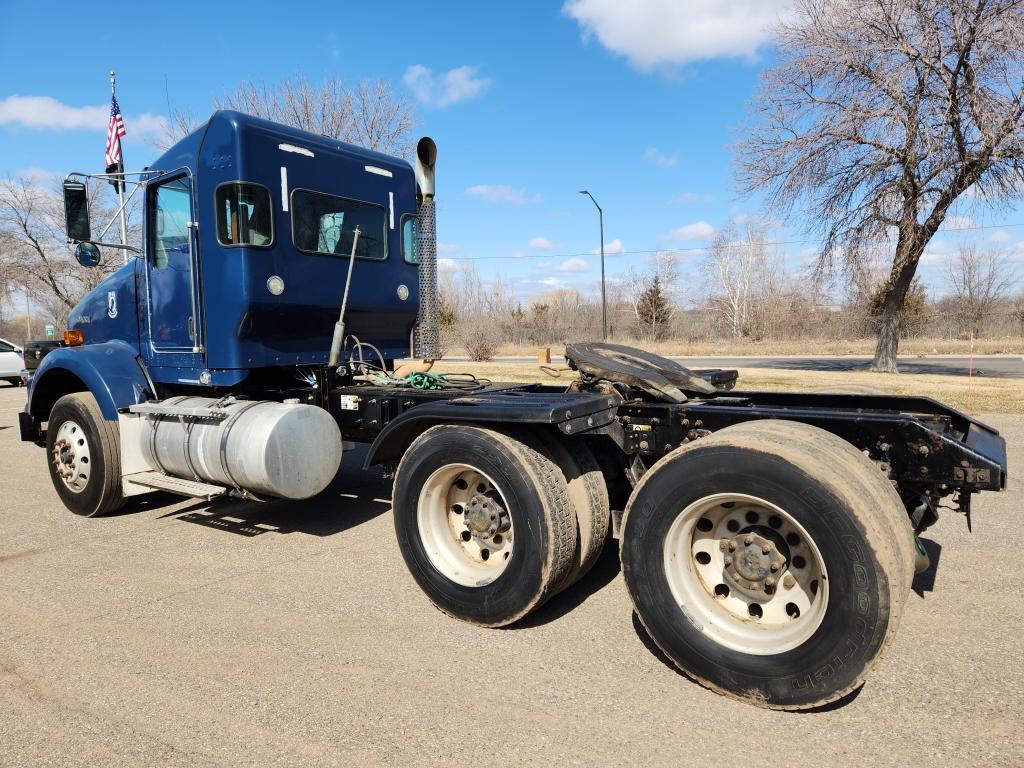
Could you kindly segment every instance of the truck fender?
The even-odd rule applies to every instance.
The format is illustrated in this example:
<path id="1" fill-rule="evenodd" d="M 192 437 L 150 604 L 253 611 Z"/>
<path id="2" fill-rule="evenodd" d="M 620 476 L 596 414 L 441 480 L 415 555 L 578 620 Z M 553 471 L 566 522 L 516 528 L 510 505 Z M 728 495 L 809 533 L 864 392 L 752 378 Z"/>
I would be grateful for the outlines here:
<path id="1" fill-rule="evenodd" d="M 123 341 L 109 341 L 86 346 L 61 348 L 48 353 L 29 381 L 28 400 L 25 411 L 37 423 L 46 421 L 55 402 L 61 397 L 74 391 L 89 391 L 95 398 L 105 420 L 114 421 L 118 420 L 118 409 L 155 397 L 136 350 Z"/>
<path id="2" fill-rule="evenodd" d="M 543 429 L 557 430 L 566 435 L 578 435 L 590 429 L 606 426 L 613 421 L 616 407 L 620 401 L 619 396 L 585 393 L 561 393 L 549 399 L 542 397 L 527 398 L 516 392 L 498 392 L 421 405 L 408 410 L 392 420 L 383 428 L 369 448 L 364 464 L 366 469 L 376 465 L 398 461 L 412 442 L 426 430 L 439 424 L 454 423 L 488 425 L 498 425 L 505 428 L 528 425 Z"/>

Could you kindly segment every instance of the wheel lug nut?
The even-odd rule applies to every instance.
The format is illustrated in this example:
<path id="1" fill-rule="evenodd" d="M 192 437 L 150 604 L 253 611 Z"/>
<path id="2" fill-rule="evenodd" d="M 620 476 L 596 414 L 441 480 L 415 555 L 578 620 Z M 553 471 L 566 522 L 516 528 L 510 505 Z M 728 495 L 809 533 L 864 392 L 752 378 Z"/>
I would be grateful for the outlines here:
<path id="1" fill-rule="evenodd" d="M 791 589 L 795 584 L 795 580 L 792 575 L 788 574 L 783 578 L 783 584 L 786 589 Z"/>
<path id="2" fill-rule="evenodd" d="M 768 546 L 763 546 L 762 549 L 762 553 L 767 555 L 768 554 L 769 554 L 771 548 Z"/>
<path id="3" fill-rule="evenodd" d="M 770 570 L 773 572 L 777 572 L 779 570 L 779 566 L 778 563 L 772 563 L 770 566 Z"/>
<path id="4" fill-rule="evenodd" d="M 749 535 L 745 537 L 744 542 L 745 545 L 749 546 L 753 544 L 753 537 Z"/>
<path id="5" fill-rule="evenodd" d="M 736 544 L 733 542 L 729 542 L 728 545 L 728 551 L 733 553 L 736 549 Z"/>
<path id="6" fill-rule="evenodd" d="M 727 566 L 731 565 L 733 561 L 733 558 L 729 556 L 724 557 L 724 564 Z"/>
<path id="7" fill-rule="evenodd" d="M 774 586 L 776 582 L 774 578 L 770 576 L 766 578 L 764 583 L 766 587 L 772 587 Z"/>

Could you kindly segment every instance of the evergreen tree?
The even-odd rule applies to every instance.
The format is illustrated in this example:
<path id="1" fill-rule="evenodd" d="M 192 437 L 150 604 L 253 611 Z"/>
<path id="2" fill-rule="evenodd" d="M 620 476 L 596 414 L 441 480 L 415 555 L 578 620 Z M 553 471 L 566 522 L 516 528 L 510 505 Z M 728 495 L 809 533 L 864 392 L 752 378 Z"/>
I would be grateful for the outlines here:
<path id="1" fill-rule="evenodd" d="M 636 314 L 641 334 L 652 342 L 666 337 L 672 313 L 672 309 L 662 288 L 660 277 L 656 274 L 639 298 L 636 307 Z"/>

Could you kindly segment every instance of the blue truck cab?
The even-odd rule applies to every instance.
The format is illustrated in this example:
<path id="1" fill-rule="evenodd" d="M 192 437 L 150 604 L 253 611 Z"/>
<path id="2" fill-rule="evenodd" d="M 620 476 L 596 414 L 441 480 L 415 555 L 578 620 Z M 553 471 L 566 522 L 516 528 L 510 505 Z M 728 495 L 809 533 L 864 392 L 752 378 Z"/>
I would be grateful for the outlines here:
<path id="1" fill-rule="evenodd" d="M 143 252 L 99 284 L 70 312 L 69 329 L 81 342 L 49 354 L 29 381 L 28 402 L 22 418 L 23 437 L 37 440 L 54 402 L 69 392 L 88 390 L 94 395 L 105 419 L 116 420 L 118 409 L 176 392 L 216 393 L 326 363 L 342 297 L 355 228 L 360 232 L 345 322 L 350 336 L 375 345 L 389 368 L 395 359 L 408 356 L 419 303 L 414 239 L 417 188 L 413 168 L 402 160 L 233 111 L 218 111 L 201 127 L 170 148 L 144 174 Z"/>

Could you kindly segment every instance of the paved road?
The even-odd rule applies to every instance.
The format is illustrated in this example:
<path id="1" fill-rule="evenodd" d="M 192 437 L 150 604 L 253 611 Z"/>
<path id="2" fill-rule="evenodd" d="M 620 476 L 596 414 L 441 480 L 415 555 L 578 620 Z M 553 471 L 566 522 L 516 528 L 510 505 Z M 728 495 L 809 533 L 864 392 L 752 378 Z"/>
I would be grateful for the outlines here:
<path id="1" fill-rule="evenodd" d="M 1013 476 L 1011 493 L 983 496 L 975 506 L 975 535 L 951 512 L 927 536 L 940 567 L 918 579 L 894 645 L 857 697 L 828 711 L 806 714 L 771 713 L 734 702 L 689 682 L 653 654 L 631 612 L 612 545 L 592 575 L 515 630 L 480 630 L 447 618 L 430 606 L 404 569 L 392 533 L 388 484 L 349 457 L 337 488 L 313 502 L 294 504 L 197 503 L 156 495 L 137 501 L 118 516 L 93 520 L 74 517 L 60 506 L 46 476 L 42 451 L 18 442 L 16 416 L 24 390 L 0 389 L 0 509 L 0 766 L 493 765 L 727 765 L 737 760 L 766 765 L 1024 765 L 1020 720 L 1024 707 L 1024 649 L 1018 544 L 1006 533 L 1020 527 L 1021 476 Z M 1012 468 L 1024 463 L 1024 417 L 991 417 L 1010 439 Z"/>
<path id="2" fill-rule="evenodd" d="M 816 357 L 671 357 L 689 368 L 767 368 L 834 372 L 845 371 L 868 370 L 872 358 L 865 356 L 822 356 Z M 954 356 L 928 356 L 924 357 L 900 357 L 899 365 L 902 372 L 915 373 L 967 376 L 971 362 L 970 358 Z M 1024 378 L 1024 356 L 996 356 L 974 356 L 973 364 L 974 375 L 997 377 Z M 509 357 L 497 357 L 493 362 L 530 363 L 537 361 L 532 357 Z M 446 358 L 453 361 L 467 361 L 465 357 Z M 552 359 L 558 363 L 563 363 L 561 356 Z"/>

